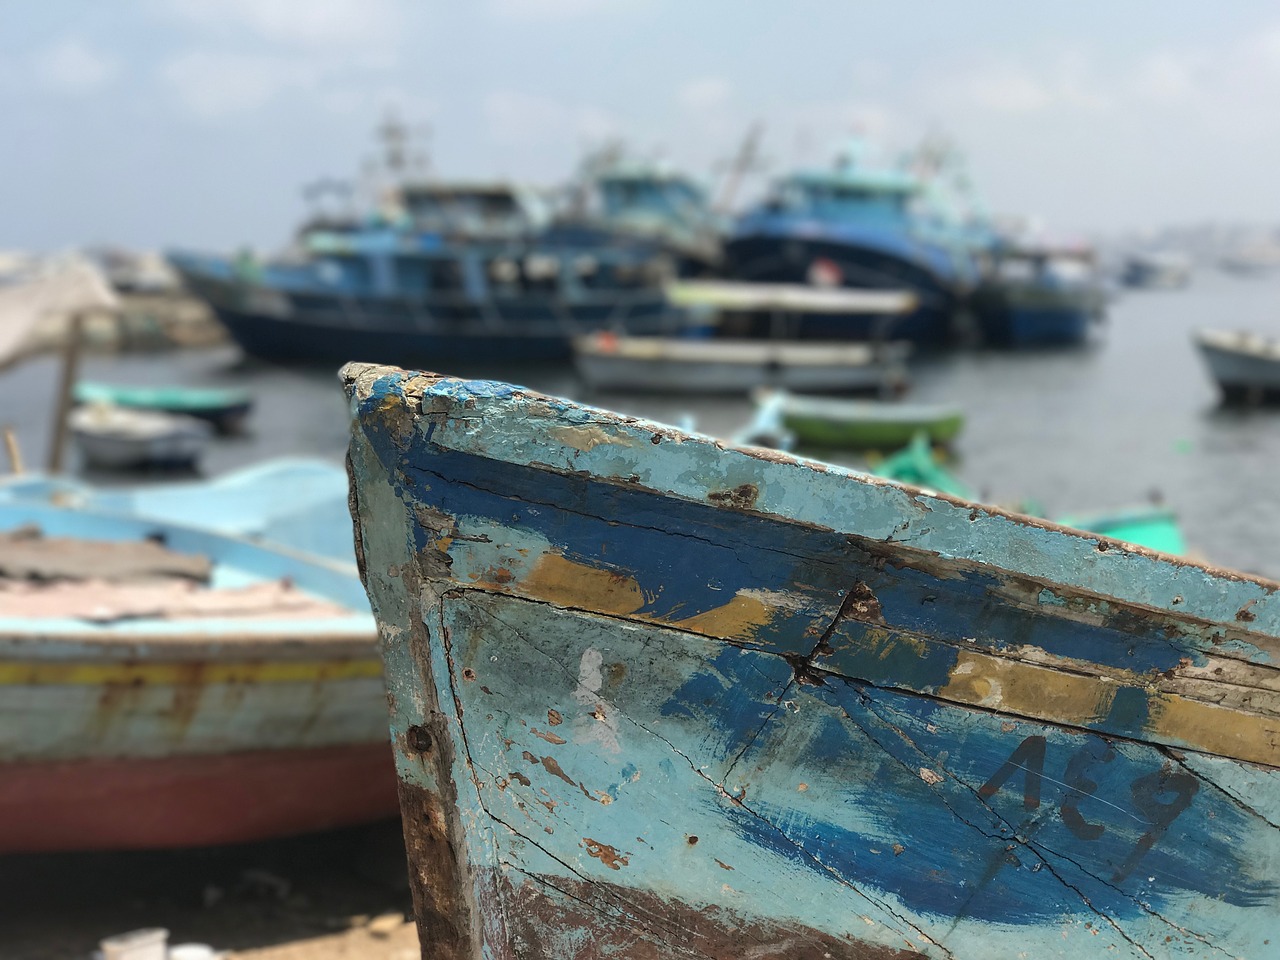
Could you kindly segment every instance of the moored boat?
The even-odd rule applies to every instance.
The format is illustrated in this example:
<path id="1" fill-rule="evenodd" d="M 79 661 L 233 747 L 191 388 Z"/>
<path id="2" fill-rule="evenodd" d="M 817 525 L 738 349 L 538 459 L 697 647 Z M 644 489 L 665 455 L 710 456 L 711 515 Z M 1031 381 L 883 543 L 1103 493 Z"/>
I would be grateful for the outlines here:
<path id="1" fill-rule="evenodd" d="M 1042 958 L 1267 957 L 1280 932 L 1276 655 L 1280 648 L 1277 584 L 1160 555 L 1013 514 L 773 453 L 735 449 L 661 426 L 496 384 L 352 365 L 345 371 L 356 420 L 350 457 L 364 573 L 384 640 L 401 802 L 424 957 L 599 957 L 708 956 L 741 953 L 831 957 Z"/>
<path id="2" fill-rule="evenodd" d="M 1280 401 L 1280 342 L 1251 333 L 1214 330 L 1200 330 L 1195 335 L 1195 341 L 1206 364 L 1221 393 L 1224 402 L 1231 404 L 1260 404 Z"/>
<path id="3" fill-rule="evenodd" d="M 1017 511 L 1044 517 L 1062 525 L 1128 544 L 1132 544 L 1172 555 L 1184 555 L 1187 549 L 1177 513 L 1169 507 L 1158 504 L 1140 504 L 1124 508 L 1065 516 L 1048 515 L 1035 502 L 1023 501 L 1016 505 Z M 968 500 L 978 499 L 975 493 L 939 461 L 925 434 L 918 434 L 911 443 L 879 463 L 874 470 L 876 476 Z"/>
<path id="4" fill-rule="evenodd" d="M 932 444 L 949 444 L 960 432 L 964 423 L 964 412 L 952 405 L 842 400 L 825 397 L 798 397 L 783 394 L 778 400 L 778 414 L 784 427 L 794 434 L 798 445 L 855 450 L 896 450 L 907 445 L 918 435 L 923 435 Z"/>
<path id="5" fill-rule="evenodd" d="M 574 339 L 574 364 L 580 378 L 596 391 L 659 392 L 670 394 L 747 393 L 759 387 L 776 387 L 799 391 L 809 391 L 892 394 L 904 390 L 909 380 L 905 363 L 910 348 L 906 343 L 874 344 L 842 342 L 799 342 L 721 338 L 666 337 L 622 337 L 608 331 Z"/>
<path id="6" fill-rule="evenodd" d="M 1191 279 L 1191 260 L 1185 255 L 1172 250 L 1135 252 L 1126 258 L 1119 275 L 1119 282 L 1128 287 L 1138 289 L 1179 289 L 1187 286 Z"/>
<path id="7" fill-rule="evenodd" d="M 74 399 L 81 404 L 105 404 L 132 409 L 150 410 L 193 417 L 208 422 L 221 434 L 230 434 L 240 429 L 252 408 L 252 394 L 247 389 L 202 387 L 166 386 L 154 387 L 81 382 L 75 385 Z"/>
<path id="8" fill-rule="evenodd" d="M 100 487 L 59 476 L 24 474 L 0 478 L 0 499 L 19 499 L 189 525 L 354 565 L 351 522 L 347 501 L 348 485 L 345 470 L 337 464 L 306 458 L 277 458 L 211 478 L 168 483 Z"/>
<path id="9" fill-rule="evenodd" d="M 394 776 L 387 746 L 383 683 L 367 602 L 351 567 L 170 522 L 16 499 L 0 500 L 0 680 L 10 712 L 0 728 L 0 852 L 178 847 L 239 842 L 348 825 L 384 817 L 395 810 Z"/>
<path id="10" fill-rule="evenodd" d="M 666 303 L 661 285 L 674 274 L 674 263 L 657 243 L 619 233 L 599 233 L 551 223 L 536 209 L 532 193 L 508 184 L 454 184 L 433 182 L 400 185 L 397 192 L 400 209 L 393 215 L 375 214 L 368 221 L 316 223 L 304 228 L 294 255 L 265 261 L 174 252 L 168 257 L 190 291 L 207 302 L 246 354 L 278 362 L 344 361 L 356 356 L 404 363 L 470 360 L 539 360 L 568 358 L 572 337 L 607 327 L 640 334 L 674 333 L 685 326 L 685 317 Z"/>
<path id="11" fill-rule="evenodd" d="M 1047 347 L 1082 344 L 1086 341 L 1093 323 L 1105 310 L 1105 295 L 1092 260 L 1092 253 L 1086 248 L 1015 245 L 993 248 L 987 274 L 972 299 L 983 342 L 989 345 L 1007 347 Z"/>
<path id="12" fill-rule="evenodd" d="M 907 290 L 915 297 L 911 310 L 888 317 L 869 314 L 802 313 L 796 331 L 799 336 L 817 339 L 878 340 L 889 336 L 932 347 L 949 345 L 959 334 L 956 321 L 978 279 L 973 252 L 959 235 L 921 215 L 917 207 L 927 191 L 926 183 L 910 172 L 894 167 L 877 167 L 867 163 L 863 144 L 850 143 L 833 169 L 795 172 L 779 181 L 766 201 L 742 216 L 724 244 L 724 276 L 739 282 L 797 285 L 833 290 Z M 770 325 L 768 315 L 754 310 L 734 319 L 741 332 L 767 336 Z"/>
<path id="13" fill-rule="evenodd" d="M 73 409 L 68 418 L 70 432 L 87 467 L 120 471 L 143 470 L 181 470 L 194 468 L 209 441 L 213 429 L 207 422 L 189 416 L 123 408 L 106 404 L 94 404 Z"/>
<path id="14" fill-rule="evenodd" d="M 762 310 L 770 313 L 770 336 L 761 339 L 723 336 L 711 329 L 698 336 L 664 337 L 626 337 L 609 330 L 574 339 L 574 362 L 580 376 L 592 389 L 674 393 L 744 393 L 762 387 L 809 391 L 893 394 L 903 391 L 909 383 L 905 363 L 912 347 L 904 341 L 857 343 L 841 340 L 827 342 L 793 339 L 797 314 L 854 316 L 868 314 L 891 316 L 912 310 L 915 297 L 903 291 L 818 290 L 799 285 L 738 283 L 721 281 L 687 281 L 667 286 L 667 296 L 677 306 L 701 310 Z"/>

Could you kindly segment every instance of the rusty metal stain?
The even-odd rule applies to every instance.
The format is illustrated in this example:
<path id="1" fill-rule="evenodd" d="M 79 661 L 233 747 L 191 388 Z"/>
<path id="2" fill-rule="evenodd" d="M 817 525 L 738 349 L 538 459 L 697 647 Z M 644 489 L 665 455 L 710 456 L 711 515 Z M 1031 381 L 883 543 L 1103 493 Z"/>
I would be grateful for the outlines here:
<path id="1" fill-rule="evenodd" d="M 583 842 L 586 848 L 588 855 L 599 860 L 606 866 L 613 870 L 619 870 L 621 866 L 629 865 L 629 856 L 619 854 L 615 847 L 589 838 L 584 838 Z"/>
<path id="2" fill-rule="evenodd" d="M 547 772 L 557 777 L 572 786 L 579 787 L 580 785 L 566 774 L 554 757 L 545 756 L 540 759 L 541 764 Z"/>
<path id="3" fill-rule="evenodd" d="M 759 496 L 759 489 L 755 484 L 745 483 L 731 489 L 710 491 L 707 495 L 707 499 L 716 505 L 739 510 L 749 510 L 754 507 Z"/>

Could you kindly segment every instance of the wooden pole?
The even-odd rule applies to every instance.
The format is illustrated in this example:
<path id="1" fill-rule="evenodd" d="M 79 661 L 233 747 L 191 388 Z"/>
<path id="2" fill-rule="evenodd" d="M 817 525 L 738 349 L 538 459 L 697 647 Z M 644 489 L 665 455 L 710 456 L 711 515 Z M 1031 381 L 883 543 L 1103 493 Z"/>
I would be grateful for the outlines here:
<path id="1" fill-rule="evenodd" d="M 78 373 L 84 318 L 83 311 L 76 311 L 71 316 L 65 344 L 63 348 L 60 380 L 48 462 L 48 472 L 55 474 L 63 470 L 63 452 L 67 442 L 68 422 Z"/>
<path id="2" fill-rule="evenodd" d="M 16 475 L 24 473 L 25 470 L 20 448 L 15 431 L 11 425 L 6 425 L 3 429 L 3 436 L 11 473 Z"/>

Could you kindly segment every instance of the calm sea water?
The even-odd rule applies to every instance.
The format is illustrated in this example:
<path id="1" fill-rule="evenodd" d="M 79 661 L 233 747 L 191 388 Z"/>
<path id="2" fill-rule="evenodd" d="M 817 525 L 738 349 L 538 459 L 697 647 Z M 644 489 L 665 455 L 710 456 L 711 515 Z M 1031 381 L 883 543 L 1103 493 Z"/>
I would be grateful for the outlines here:
<path id="1" fill-rule="evenodd" d="M 1031 498 L 1056 515 L 1121 508 L 1159 497 L 1180 514 L 1188 543 L 1198 556 L 1232 567 L 1280 577 L 1280 410 L 1241 412 L 1223 411 L 1189 336 L 1196 327 L 1217 326 L 1280 334 L 1280 278 L 1243 280 L 1205 270 L 1186 291 L 1129 292 L 1115 302 L 1091 345 L 1081 349 L 1039 353 L 962 353 L 921 362 L 914 370 L 913 400 L 958 402 L 969 418 L 957 445 L 956 471 L 988 500 L 1008 503 Z M 346 443 L 346 411 L 333 371 L 280 369 L 241 361 L 234 348 L 186 353 L 85 358 L 82 378 L 132 384 L 248 385 L 258 398 L 249 435 L 215 442 L 202 468 L 211 474 L 273 456 L 312 455 L 339 461 Z M 587 394 L 566 366 L 444 370 L 506 380 L 668 422 L 692 414 L 701 432 L 729 436 L 752 416 L 749 400 Z M 14 426 L 29 465 L 45 462 L 57 377 L 57 360 L 42 357 L 0 374 L 0 422 Z"/>

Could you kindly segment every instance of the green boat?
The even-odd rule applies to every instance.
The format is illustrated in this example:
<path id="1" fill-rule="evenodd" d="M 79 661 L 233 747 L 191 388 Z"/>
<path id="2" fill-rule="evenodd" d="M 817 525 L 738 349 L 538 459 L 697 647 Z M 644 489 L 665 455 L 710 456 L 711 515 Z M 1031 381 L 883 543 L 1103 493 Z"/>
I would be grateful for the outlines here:
<path id="1" fill-rule="evenodd" d="M 957 436 L 964 423 L 964 413 L 957 407 L 946 405 L 925 405 L 794 396 L 787 394 L 780 400 L 779 411 L 783 426 L 793 434 L 800 446 L 846 449 L 894 450 L 906 446 L 918 434 L 923 433 L 932 444 L 947 444 Z"/>
<path id="2" fill-rule="evenodd" d="M 1141 505 L 1118 511 L 1061 517 L 1047 517 L 1062 525 L 1090 532 L 1107 538 L 1141 546 L 1175 556 L 1185 555 L 1187 548 L 1175 512 L 1161 505 Z M 873 472 L 884 478 L 965 499 L 975 499 L 974 492 L 939 462 L 932 449 L 927 434 L 919 433 L 904 448 L 882 461 Z M 1045 512 L 1036 504 L 1025 501 L 1014 506 L 1017 511 L 1036 516 L 1045 516 Z"/>
<path id="3" fill-rule="evenodd" d="M 177 386 L 125 386 L 87 382 L 76 384 L 74 396 L 78 404 L 107 404 L 127 408 L 152 410 L 191 416 L 211 423 L 219 433 L 226 434 L 238 431 L 252 408 L 253 398 L 249 390 L 232 388 L 197 388 Z"/>
<path id="4" fill-rule="evenodd" d="M 1175 512 L 1165 507 L 1156 505 L 1140 506 L 1117 512 L 1056 518 L 1056 522 L 1066 526 L 1097 533 L 1112 539 L 1147 547 L 1171 555 L 1186 555 L 1187 548 Z"/>

